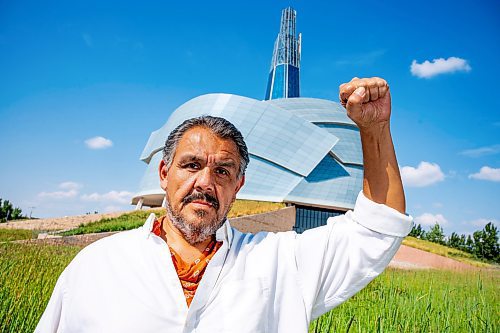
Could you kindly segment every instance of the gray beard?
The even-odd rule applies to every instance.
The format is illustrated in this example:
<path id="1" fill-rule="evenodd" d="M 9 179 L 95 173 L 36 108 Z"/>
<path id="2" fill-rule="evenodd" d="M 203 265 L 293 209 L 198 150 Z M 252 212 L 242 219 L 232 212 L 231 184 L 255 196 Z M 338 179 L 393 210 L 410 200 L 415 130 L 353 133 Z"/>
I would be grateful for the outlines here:
<path id="1" fill-rule="evenodd" d="M 215 234 L 218 229 L 224 224 L 228 212 L 225 213 L 222 219 L 218 220 L 215 218 L 211 220 L 206 223 L 198 223 L 194 224 L 184 219 L 181 215 L 176 212 L 174 212 L 167 197 L 166 204 L 166 210 L 167 216 L 172 224 L 174 226 L 181 232 L 185 239 L 189 244 L 194 245 L 198 244 L 206 240 L 210 237 Z M 206 214 L 204 210 L 196 211 L 198 217 L 203 218 Z"/>

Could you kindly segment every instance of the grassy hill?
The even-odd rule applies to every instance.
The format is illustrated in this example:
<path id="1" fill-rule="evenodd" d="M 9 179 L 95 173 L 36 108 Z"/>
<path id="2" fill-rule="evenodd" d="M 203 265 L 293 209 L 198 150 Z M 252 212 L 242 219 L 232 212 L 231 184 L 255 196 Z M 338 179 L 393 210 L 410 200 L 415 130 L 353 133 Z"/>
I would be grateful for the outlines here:
<path id="1" fill-rule="evenodd" d="M 460 261 L 474 266 L 488 268 L 493 266 L 492 264 L 486 263 L 475 258 L 472 254 L 456 249 L 443 245 L 435 243 L 425 240 L 418 239 L 414 237 L 408 236 L 403 240 L 402 244 L 425 251 Z"/>

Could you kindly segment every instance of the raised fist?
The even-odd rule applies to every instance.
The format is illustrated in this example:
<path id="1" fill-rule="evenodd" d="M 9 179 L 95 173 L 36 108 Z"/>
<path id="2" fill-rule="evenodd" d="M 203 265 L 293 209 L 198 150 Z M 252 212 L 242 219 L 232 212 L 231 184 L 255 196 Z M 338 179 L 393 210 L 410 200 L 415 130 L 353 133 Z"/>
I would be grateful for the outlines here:
<path id="1" fill-rule="evenodd" d="M 391 98 L 388 84 L 385 80 L 377 77 L 360 79 L 356 77 L 349 82 L 340 85 L 339 90 L 339 98 L 343 106 L 346 108 L 348 116 L 357 124 L 360 129 L 368 128 L 376 125 L 380 125 L 389 122 L 391 111 Z"/>

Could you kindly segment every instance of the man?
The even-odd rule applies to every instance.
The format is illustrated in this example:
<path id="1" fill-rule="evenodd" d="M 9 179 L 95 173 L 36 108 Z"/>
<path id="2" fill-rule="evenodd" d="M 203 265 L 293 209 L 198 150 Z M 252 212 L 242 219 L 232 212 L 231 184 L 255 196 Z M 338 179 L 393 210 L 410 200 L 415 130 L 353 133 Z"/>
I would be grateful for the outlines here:
<path id="1" fill-rule="evenodd" d="M 111 236 L 95 243 L 82 250 L 61 275 L 35 332 L 307 332 L 310 321 L 346 300 L 382 272 L 411 228 L 411 218 L 405 215 L 405 199 L 390 132 L 391 99 L 388 84 L 380 78 L 354 79 L 340 86 L 340 98 L 349 116 L 359 126 L 364 156 L 364 182 L 354 210 L 328 220 L 328 225 L 307 231 L 300 235 L 293 232 L 277 233 L 243 234 L 231 228 L 225 217 L 244 182 L 248 153 L 243 138 L 236 128 L 222 118 L 202 117 L 186 121 L 171 133 L 164 148 L 164 157 L 159 166 L 160 183 L 167 196 L 167 216 L 157 219 L 152 215 L 141 228 Z"/>

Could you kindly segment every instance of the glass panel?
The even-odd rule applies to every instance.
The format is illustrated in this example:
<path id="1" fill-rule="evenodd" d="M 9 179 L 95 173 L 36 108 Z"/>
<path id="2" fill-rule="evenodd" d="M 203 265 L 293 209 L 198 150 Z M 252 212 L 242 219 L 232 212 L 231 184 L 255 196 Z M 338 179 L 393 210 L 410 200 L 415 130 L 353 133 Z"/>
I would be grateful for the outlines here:
<path id="1" fill-rule="evenodd" d="M 275 69 L 275 75 L 273 85 L 272 95 L 271 98 L 273 99 L 282 98 L 284 97 L 285 79 L 285 65 L 277 65 Z"/>
<path id="2" fill-rule="evenodd" d="M 291 65 L 288 65 L 288 98 L 292 98 L 299 97 L 300 93 L 298 92 L 300 91 L 299 86 L 299 68 L 296 67 Z"/>
<path id="3" fill-rule="evenodd" d="M 265 100 L 269 100 L 270 96 L 271 89 L 273 76 L 274 70 L 272 70 L 269 75 L 268 80 L 267 88 L 266 89 Z"/>
<path id="4" fill-rule="evenodd" d="M 292 229 L 298 233 L 302 233 L 306 230 L 324 225 L 326 225 L 328 217 L 331 217 L 340 215 L 345 213 L 342 211 L 334 210 L 312 207 L 297 205 L 295 206 L 296 210 L 296 222 L 294 228 Z"/>
<path id="5" fill-rule="evenodd" d="M 246 179 L 245 184 L 236 197 L 240 199 L 258 200 L 282 202 L 284 198 L 302 179 L 299 175 L 295 174 L 284 168 L 255 156 L 251 155 L 245 179 Z"/>
<path id="6" fill-rule="evenodd" d="M 328 154 L 322 161 L 313 171 L 308 177 L 303 179 L 285 199 L 285 201 L 306 204 L 345 208 L 352 209 L 358 194 L 362 190 L 363 170 L 362 166 L 348 166 L 342 165 Z"/>
<path id="7" fill-rule="evenodd" d="M 339 141 L 332 149 L 332 151 L 343 163 L 363 165 L 363 159 L 361 143 L 359 131 L 356 127 L 348 126 L 344 126 L 336 124 L 317 124 L 318 127 L 326 129 L 330 133 L 338 137 Z"/>

